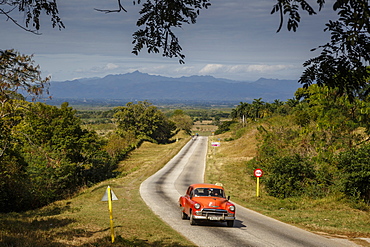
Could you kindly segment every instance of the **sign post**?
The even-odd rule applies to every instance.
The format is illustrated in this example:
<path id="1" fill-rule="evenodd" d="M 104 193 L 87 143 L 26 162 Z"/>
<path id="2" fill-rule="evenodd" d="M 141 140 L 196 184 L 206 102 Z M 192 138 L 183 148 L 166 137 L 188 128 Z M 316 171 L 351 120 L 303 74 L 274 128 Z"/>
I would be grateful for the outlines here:
<path id="1" fill-rule="evenodd" d="M 254 172 L 254 176 L 257 177 L 257 181 L 256 196 L 259 197 L 260 195 L 260 191 L 259 178 L 263 176 L 263 172 L 262 169 L 255 169 Z"/>
<path id="2" fill-rule="evenodd" d="M 212 142 L 211 145 L 213 148 L 213 154 L 215 154 L 216 147 L 219 147 L 220 146 L 220 142 Z"/>
<path id="3" fill-rule="evenodd" d="M 214 147 L 219 147 L 220 146 L 220 142 L 213 142 L 210 144 Z"/>
<path id="4" fill-rule="evenodd" d="M 111 189 L 109 185 L 101 201 L 108 201 L 108 206 L 110 218 L 110 223 L 111 235 L 112 243 L 114 243 L 114 230 L 113 219 L 113 215 L 112 200 L 118 200 L 118 199 L 114 193 Z"/>

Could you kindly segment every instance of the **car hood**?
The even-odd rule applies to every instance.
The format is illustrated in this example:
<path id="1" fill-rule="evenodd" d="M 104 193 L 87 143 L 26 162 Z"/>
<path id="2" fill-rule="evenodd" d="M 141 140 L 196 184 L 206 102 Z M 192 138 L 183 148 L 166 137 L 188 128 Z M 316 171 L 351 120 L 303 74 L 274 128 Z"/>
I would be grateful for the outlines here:
<path id="1" fill-rule="evenodd" d="M 224 209 L 225 209 L 226 205 L 228 201 L 227 199 L 218 197 L 197 197 L 194 201 L 200 204 L 204 207 L 207 208 Z"/>

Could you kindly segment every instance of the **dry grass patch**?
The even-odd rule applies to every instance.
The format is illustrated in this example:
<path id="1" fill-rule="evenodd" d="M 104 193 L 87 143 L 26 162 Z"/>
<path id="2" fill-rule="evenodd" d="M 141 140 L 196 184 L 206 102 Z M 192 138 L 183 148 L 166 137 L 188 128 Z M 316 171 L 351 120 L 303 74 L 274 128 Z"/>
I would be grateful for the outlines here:
<path id="1" fill-rule="evenodd" d="M 237 140 L 227 141 L 231 137 L 229 132 L 218 136 L 210 137 L 210 142 L 220 140 L 220 147 L 209 147 L 209 152 L 207 158 L 206 176 L 205 181 L 212 183 L 221 182 L 226 188 L 228 193 L 234 200 L 238 197 L 244 198 L 248 198 L 255 194 L 251 187 L 253 183 L 248 171 L 247 170 L 245 164 L 256 155 L 256 143 L 257 145 L 256 134 L 257 130 L 251 129 L 251 131 L 247 131 L 247 133 Z"/>
<path id="2" fill-rule="evenodd" d="M 188 140 L 186 136 L 181 136 L 180 141 L 166 145 L 160 145 L 149 143 L 145 143 L 139 148 L 131 153 L 129 158 L 120 163 L 120 171 L 124 172 L 122 177 L 105 181 L 90 188 L 80 191 L 79 195 L 68 200 L 59 201 L 41 209 L 22 213 L 0 214 L 0 246 L 25 247 L 42 246 L 123 246 L 193 246 L 193 244 L 175 231 L 156 216 L 146 205 L 140 196 L 139 189 L 141 182 L 158 170 L 177 153 Z M 113 202 L 113 208 L 115 239 L 115 243 L 111 244 L 108 205 L 101 200 L 109 184 L 119 200 Z"/>

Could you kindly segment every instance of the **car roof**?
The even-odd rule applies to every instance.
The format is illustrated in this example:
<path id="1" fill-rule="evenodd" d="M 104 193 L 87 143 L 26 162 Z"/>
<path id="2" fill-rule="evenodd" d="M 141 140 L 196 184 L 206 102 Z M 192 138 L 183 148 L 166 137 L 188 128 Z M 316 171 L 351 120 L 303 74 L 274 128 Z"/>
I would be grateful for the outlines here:
<path id="1" fill-rule="evenodd" d="M 189 185 L 195 189 L 198 188 L 212 188 L 223 189 L 223 187 L 219 185 L 204 183 L 197 183 L 199 184 L 195 184 Z"/>

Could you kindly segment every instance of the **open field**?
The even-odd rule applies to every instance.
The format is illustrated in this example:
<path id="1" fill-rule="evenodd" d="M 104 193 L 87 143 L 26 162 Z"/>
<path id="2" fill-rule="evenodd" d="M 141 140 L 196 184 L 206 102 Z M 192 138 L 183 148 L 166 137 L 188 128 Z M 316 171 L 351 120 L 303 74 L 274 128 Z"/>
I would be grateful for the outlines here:
<path id="1" fill-rule="evenodd" d="M 206 121 L 196 121 L 193 126 L 192 131 L 194 134 L 197 133 L 204 136 L 208 136 L 212 135 L 213 132 L 217 130 L 217 126 L 213 125 L 212 126 L 212 121 L 208 120 L 204 120 Z"/>

